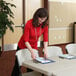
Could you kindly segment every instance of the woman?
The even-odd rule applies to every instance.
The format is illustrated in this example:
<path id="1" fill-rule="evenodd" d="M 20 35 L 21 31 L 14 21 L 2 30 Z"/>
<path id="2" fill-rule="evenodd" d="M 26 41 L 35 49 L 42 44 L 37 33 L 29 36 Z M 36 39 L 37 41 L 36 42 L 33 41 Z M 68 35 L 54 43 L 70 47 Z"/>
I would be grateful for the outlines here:
<path id="1" fill-rule="evenodd" d="M 33 19 L 32 19 L 26 22 L 28 23 L 25 24 L 24 33 L 21 38 L 18 44 L 18 49 L 17 50 L 21 49 L 25 49 L 26 48 L 30 51 L 31 55 L 31 56 L 34 60 L 36 57 L 36 56 L 33 51 L 33 49 L 37 49 L 37 42 L 39 37 L 43 34 L 44 48 L 44 57 L 47 58 L 47 52 L 48 38 L 48 27 L 46 21 L 47 23 L 48 18 L 48 14 L 46 9 L 44 8 L 39 8 L 34 14 Z"/>
<path id="2" fill-rule="evenodd" d="M 31 19 L 28 21 L 27 22 L 25 25 L 24 32 L 18 43 L 18 47 L 17 50 L 21 49 L 25 49 L 25 48 L 29 50 L 31 54 L 31 56 L 34 60 L 36 57 L 36 56 L 34 52 L 33 53 L 33 49 L 36 49 L 37 51 L 37 42 L 39 37 L 43 34 L 44 48 L 44 57 L 47 58 L 47 52 L 48 38 L 48 28 L 47 24 L 48 16 L 47 10 L 44 8 L 39 8 L 34 14 L 33 19 Z M 11 76 L 19 76 L 20 72 L 19 68 L 21 68 L 17 65 L 19 65 L 18 62 L 17 58 L 16 56 L 15 65 Z M 27 68 L 27 72 L 31 71 L 31 70 Z"/>

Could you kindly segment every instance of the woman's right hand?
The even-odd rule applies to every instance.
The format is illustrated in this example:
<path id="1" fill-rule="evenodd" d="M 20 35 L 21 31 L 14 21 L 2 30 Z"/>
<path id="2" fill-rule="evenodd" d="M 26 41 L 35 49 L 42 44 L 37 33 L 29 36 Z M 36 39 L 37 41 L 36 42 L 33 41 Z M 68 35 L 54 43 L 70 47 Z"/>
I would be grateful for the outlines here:
<path id="1" fill-rule="evenodd" d="M 31 52 L 31 56 L 34 60 L 36 57 L 35 53 L 34 53 L 32 48 L 29 42 L 25 42 L 25 44 L 30 52 Z"/>
<path id="2" fill-rule="evenodd" d="M 36 59 L 36 56 L 32 51 L 31 56 L 33 60 Z"/>

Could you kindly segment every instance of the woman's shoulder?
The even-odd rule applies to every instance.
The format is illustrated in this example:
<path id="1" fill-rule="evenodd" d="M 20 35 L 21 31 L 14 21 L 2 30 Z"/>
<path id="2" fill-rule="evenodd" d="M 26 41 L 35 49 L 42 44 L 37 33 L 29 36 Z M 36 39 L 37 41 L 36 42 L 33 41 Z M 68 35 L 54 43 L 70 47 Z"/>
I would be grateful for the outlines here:
<path id="1" fill-rule="evenodd" d="M 25 25 L 25 27 L 26 27 L 30 28 L 32 24 L 32 20 L 34 19 L 30 19 L 30 21 L 29 19 Z"/>
<path id="2" fill-rule="evenodd" d="M 31 19 L 26 22 L 28 23 L 32 23 L 33 19 Z"/>

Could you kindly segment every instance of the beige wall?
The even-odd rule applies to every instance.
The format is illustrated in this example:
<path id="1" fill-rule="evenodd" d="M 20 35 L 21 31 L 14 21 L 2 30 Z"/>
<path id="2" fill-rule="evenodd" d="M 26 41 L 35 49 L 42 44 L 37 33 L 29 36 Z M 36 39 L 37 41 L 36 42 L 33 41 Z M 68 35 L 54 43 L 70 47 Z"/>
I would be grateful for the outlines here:
<path id="1" fill-rule="evenodd" d="M 14 23 L 13 28 L 14 26 L 14 31 L 13 33 L 8 29 L 4 37 L 4 44 L 11 44 L 18 43 L 19 40 L 23 32 L 22 28 L 20 27 L 15 27 L 16 26 L 21 26 L 22 22 L 23 22 L 22 19 L 22 0 L 4 0 L 11 3 L 12 3 L 16 5 L 16 8 L 11 8 L 14 13 L 14 17 L 13 21 Z M 25 6 L 26 4 L 25 8 L 26 6 L 25 11 L 26 15 L 25 13 L 26 17 L 25 15 L 25 21 L 26 19 L 25 24 L 27 20 L 31 19 L 33 15 L 33 14 L 36 10 L 38 8 L 43 7 L 43 0 L 25 0 L 25 4 L 26 2 Z M 0 39 L 0 43 L 1 45 L 1 41 Z"/>
<path id="2" fill-rule="evenodd" d="M 73 42 L 73 23 L 76 19 L 76 8 L 75 10 L 76 6 L 76 2 L 71 2 L 69 1 L 67 2 L 63 0 L 65 2 L 59 1 L 55 1 L 57 0 L 52 1 L 54 0 L 49 0 L 49 45 L 55 44 L 59 44 Z"/>
<path id="3" fill-rule="evenodd" d="M 70 29 L 65 29 L 65 30 L 61 28 L 62 29 L 49 29 L 49 45 L 56 44 L 60 44 L 72 42 L 73 38 L 73 31 L 70 27 Z"/>
<path id="4" fill-rule="evenodd" d="M 14 19 L 12 19 L 14 23 L 13 27 L 14 27 L 14 31 L 15 32 L 12 32 L 8 29 L 4 37 L 4 44 L 13 44 L 18 42 L 20 38 L 20 37 L 22 34 L 22 29 L 19 27 L 15 27 L 16 26 L 18 26 L 22 24 L 22 0 L 6 0 L 6 1 L 16 5 L 16 8 L 11 8 L 14 13 Z"/>
<path id="5" fill-rule="evenodd" d="M 26 2 L 26 7 L 25 5 L 26 9 L 26 13 L 25 16 L 26 14 L 25 19 L 26 19 L 25 23 L 30 19 L 32 18 L 34 13 L 38 8 L 43 7 L 43 4 L 44 0 L 26 0 L 25 4 Z M 39 39 L 39 41 L 42 41 L 43 39 L 42 35 Z"/>
<path id="6" fill-rule="evenodd" d="M 76 2 L 73 1 L 75 0 L 67 0 L 67 3 L 66 0 L 60 0 L 62 1 L 58 0 L 49 0 L 49 6 L 48 4 L 49 8 L 49 45 L 56 44 L 66 43 L 74 41 L 73 40 L 73 31 L 71 22 L 72 24 L 76 19 L 76 14 L 75 16 L 76 12 L 75 10 L 76 6 Z M 7 1 L 15 4 L 16 6 L 16 8 L 12 8 L 13 12 L 14 12 L 15 18 L 13 20 L 15 24 L 13 27 L 14 27 L 14 30 L 16 32 L 13 33 L 8 29 L 4 38 L 4 44 L 10 44 L 17 43 L 19 40 L 22 34 L 22 29 L 19 27 L 16 28 L 15 26 L 21 25 L 22 23 L 22 0 L 5 0 Z M 37 8 L 42 7 L 43 7 L 43 0 L 26 0 L 26 7 L 25 5 L 26 9 L 25 7 L 26 11 L 25 9 L 26 12 L 25 21 L 26 19 L 25 24 L 26 22 L 26 21 L 32 18 L 33 14 L 36 10 Z M 42 37 L 39 39 L 42 40 Z M 0 39 L 0 43 L 1 45 L 1 41 Z"/>
<path id="7" fill-rule="evenodd" d="M 26 20 L 26 21 L 32 18 L 34 13 L 38 8 L 43 7 L 43 0 L 26 0 L 25 4 L 26 2 L 26 7 L 25 5 L 26 9 L 26 18 L 25 16 Z"/>

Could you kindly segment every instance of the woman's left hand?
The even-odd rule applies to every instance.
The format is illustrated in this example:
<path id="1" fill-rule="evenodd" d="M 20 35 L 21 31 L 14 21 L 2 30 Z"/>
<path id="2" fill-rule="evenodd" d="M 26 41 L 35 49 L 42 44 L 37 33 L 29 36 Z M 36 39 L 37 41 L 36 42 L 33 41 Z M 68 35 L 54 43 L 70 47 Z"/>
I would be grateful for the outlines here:
<path id="1" fill-rule="evenodd" d="M 47 52 L 47 48 L 48 42 L 44 42 L 44 58 L 48 58 Z"/>
<path id="2" fill-rule="evenodd" d="M 46 58 L 48 58 L 47 53 L 48 52 L 44 52 L 44 58 L 48 59 Z"/>

